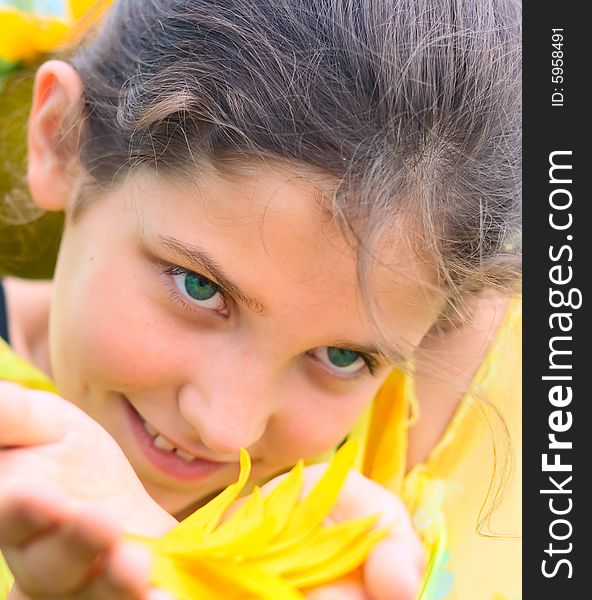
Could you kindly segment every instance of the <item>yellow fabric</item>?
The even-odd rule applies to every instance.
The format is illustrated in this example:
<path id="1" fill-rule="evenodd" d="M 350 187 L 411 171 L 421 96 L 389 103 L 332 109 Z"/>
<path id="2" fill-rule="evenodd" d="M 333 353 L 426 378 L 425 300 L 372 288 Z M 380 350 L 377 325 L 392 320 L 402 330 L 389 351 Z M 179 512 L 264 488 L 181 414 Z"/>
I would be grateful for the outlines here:
<path id="1" fill-rule="evenodd" d="M 368 441 L 363 450 L 363 473 L 400 495 L 411 512 L 415 526 L 432 552 L 438 550 L 441 572 L 431 579 L 429 592 L 421 599 L 438 600 L 517 600 L 521 593 L 521 298 L 512 299 L 505 317 L 469 391 L 461 401 L 445 432 L 425 462 L 406 472 L 407 435 L 410 418 L 417 409 L 412 377 L 394 370 L 376 397 L 366 431 L 362 434 Z"/>
<path id="2" fill-rule="evenodd" d="M 371 406 L 349 436 L 359 440 L 361 449 L 357 464 L 365 475 L 379 482 L 402 497 L 410 511 L 415 525 L 430 552 L 430 566 L 425 588 L 420 596 L 422 600 L 515 600 L 521 596 L 521 546 L 520 542 L 521 420 L 521 300 L 515 299 L 512 303 L 483 364 L 476 375 L 470 392 L 462 400 L 444 434 L 425 462 L 406 473 L 407 434 L 411 415 L 417 410 L 412 377 L 394 369 L 385 382 Z M 17 381 L 29 387 L 55 391 L 53 384 L 42 373 L 18 357 L 0 339 L 0 379 Z M 505 482 L 506 494 L 499 505 L 494 507 L 490 520 L 483 520 L 480 527 L 481 535 L 477 532 L 480 516 L 486 516 L 491 508 L 490 503 L 481 511 L 485 498 L 492 498 L 500 481 Z M 512 453 L 514 468 L 511 473 L 504 472 L 504 458 Z M 509 432 L 509 442 L 504 438 L 497 412 L 503 416 Z M 493 473 L 493 439 L 495 443 L 498 471 Z M 0 599 L 2 595 L 3 570 L 0 562 Z M 493 478 L 493 493 L 488 491 Z"/>

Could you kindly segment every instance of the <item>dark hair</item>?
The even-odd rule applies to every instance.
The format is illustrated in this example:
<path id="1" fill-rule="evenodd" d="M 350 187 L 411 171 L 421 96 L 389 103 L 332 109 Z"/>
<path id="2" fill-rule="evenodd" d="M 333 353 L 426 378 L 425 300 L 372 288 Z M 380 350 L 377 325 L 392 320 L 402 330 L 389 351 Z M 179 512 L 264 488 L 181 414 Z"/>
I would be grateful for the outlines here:
<path id="1" fill-rule="evenodd" d="M 520 5 L 518 0 L 247 0 L 121 0 L 114 4 L 105 22 L 69 58 L 82 77 L 85 88 L 82 139 L 78 152 L 90 185 L 108 186 L 141 164 L 178 174 L 194 174 L 200 160 L 227 168 L 248 158 L 290 161 L 329 176 L 335 183 L 331 205 L 326 207 L 357 242 L 359 283 L 374 322 L 378 326 L 370 281 L 376 248 L 396 223 L 408 225 L 405 233 L 428 264 L 436 267 L 439 285 L 453 311 L 463 297 L 488 285 L 511 291 L 520 279 Z M 72 217 L 78 216 L 93 193 L 82 194 Z"/>
<path id="2" fill-rule="evenodd" d="M 360 289 L 369 290 L 373 250 L 397 220 L 407 222 L 418 253 L 438 269 L 439 283 L 453 307 L 463 295 L 490 285 L 510 289 L 519 279 L 520 157 L 520 11 L 516 0 L 256 0 L 121 0 L 114 5 L 103 28 L 71 57 L 85 84 L 83 141 L 79 156 L 92 181 L 106 186 L 140 164 L 168 171 L 191 173 L 202 159 L 226 166 L 234 159 L 263 158 L 296 162 L 331 176 L 336 183 L 330 210 L 357 241 Z M 366 298 L 373 307 L 372 293 Z"/>

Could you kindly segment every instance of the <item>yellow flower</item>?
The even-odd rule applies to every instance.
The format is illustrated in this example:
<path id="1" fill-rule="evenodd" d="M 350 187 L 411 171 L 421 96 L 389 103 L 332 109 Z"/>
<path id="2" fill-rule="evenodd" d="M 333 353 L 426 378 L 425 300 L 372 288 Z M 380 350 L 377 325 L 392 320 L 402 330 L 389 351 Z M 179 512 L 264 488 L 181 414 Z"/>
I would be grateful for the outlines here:
<path id="1" fill-rule="evenodd" d="M 10 62 L 31 60 L 41 54 L 56 50 L 73 42 L 95 19 L 106 6 L 110 4 L 110 0 L 103 0 L 99 2 L 92 0 L 70 0 L 66 7 L 67 16 L 63 18 L 49 15 L 42 15 L 32 12 L 23 11 L 11 6 L 0 6 L 0 60 Z M 72 35 L 73 27 L 85 16 L 83 27 L 77 27 L 75 35 Z"/>
<path id="2" fill-rule="evenodd" d="M 53 17 L 41 17 L 34 14 L 24 13 L 14 8 L 5 7 L 0 9 L 0 57 L 8 61 L 25 60 L 30 60 L 40 53 L 47 52 L 57 47 L 64 39 L 70 26 L 66 21 Z"/>
<path id="3" fill-rule="evenodd" d="M 175 594 L 178 599 L 224 600 L 303 600 L 301 588 L 320 585 L 334 580 L 361 565 L 375 544 L 388 534 L 388 530 L 375 528 L 376 517 L 356 519 L 336 524 L 325 524 L 326 518 L 332 510 L 356 454 L 356 442 L 347 442 L 335 455 L 323 476 L 307 496 L 301 499 L 304 477 L 304 467 L 302 461 L 265 497 L 258 487 L 226 521 L 222 520 L 230 505 L 236 500 L 248 481 L 251 465 L 248 453 L 241 449 L 239 479 L 223 492 L 160 539 L 130 536 L 148 545 L 154 556 L 152 583 Z"/>

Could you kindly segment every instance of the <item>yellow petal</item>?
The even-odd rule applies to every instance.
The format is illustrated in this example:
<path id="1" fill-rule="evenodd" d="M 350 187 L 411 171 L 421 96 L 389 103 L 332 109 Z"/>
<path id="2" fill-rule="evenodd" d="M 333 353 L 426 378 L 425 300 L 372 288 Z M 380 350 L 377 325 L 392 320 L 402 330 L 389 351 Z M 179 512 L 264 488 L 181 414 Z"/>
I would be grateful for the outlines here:
<path id="1" fill-rule="evenodd" d="M 214 537 L 219 540 L 217 534 L 221 532 L 224 536 L 249 537 L 244 546 L 241 538 L 240 547 L 236 545 L 228 546 L 225 551 L 238 553 L 243 557 L 247 557 L 251 560 L 262 553 L 268 553 L 275 543 L 274 538 L 280 534 L 291 517 L 302 490 L 304 477 L 304 461 L 300 461 L 270 493 L 261 500 L 261 490 L 256 487 L 253 492 L 253 500 L 247 500 L 243 506 L 218 528 L 206 542 L 209 547 Z M 248 528 L 251 534 L 246 534 Z"/>
<path id="2" fill-rule="evenodd" d="M 159 540 L 144 540 L 156 556 L 152 582 L 170 591 L 182 600 L 193 598 L 204 600 L 219 598 L 230 600 L 304 600 L 297 588 L 327 583 L 353 570 L 361 564 L 375 544 L 388 533 L 384 530 L 372 529 L 376 517 L 367 517 L 338 524 L 324 525 L 324 519 L 331 510 L 356 455 L 356 443 L 347 443 L 337 452 L 324 474 L 307 496 L 300 500 L 303 483 L 303 462 L 299 463 L 265 498 L 258 487 L 226 521 L 222 521 L 224 514 L 245 487 L 250 471 L 250 459 L 245 450 L 241 451 L 241 469 L 238 481 Z"/>
<path id="3" fill-rule="evenodd" d="M 205 570 L 201 574 L 198 568 L 194 568 L 191 573 L 179 568 L 178 563 L 164 553 L 156 553 L 153 560 L 151 583 L 155 586 L 169 591 L 175 595 L 177 600 L 181 600 L 195 598 L 202 600 L 208 600 L 220 597 L 218 596 L 213 596 L 211 587 L 207 584 L 208 580 Z"/>
<path id="4" fill-rule="evenodd" d="M 265 498 L 266 510 L 270 517 L 275 522 L 274 528 L 276 536 L 282 531 L 292 517 L 297 503 L 301 495 L 304 482 L 304 462 L 300 460 L 288 474 Z"/>
<path id="5" fill-rule="evenodd" d="M 376 522 L 376 517 L 373 516 L 325 526 L 316 530 L 302 540 L 298 540 L 291 544 L 275 548 L 271 548 L 264 560 L 267 568 L 276 573 L 288 573 L 300 569 L 309 569 L 311 565 L 324 561 L 327 557 L 337 556 L 345 550 L 347 546 L 368 532 Z"/>
<path id="6" fill-rule="evenodd" d="M 337 499 L 350 468 L 356 458 L 357 446 L 356 441 L 347 441 L 338 451 L 332 459 L 329 466 L 324 474 L 304 500 L 297 506 L 283 534 L 287 538 L 295 537 L 300 538 L 305 536 L 325 519 L 331 511 Z"/>
<path id="7" fill-rule="evenodd" d="M 285 579 L 289 581 L 294 585 L 299 588 L 321 585 L 335 580 L 354 570 L 362 564 L 376 545 L 388 535 L 388 530 L 380 529 L 365 534 L 350 541 L 339 553 L 332 553 L 325 557 L 324 561 L 313 564 L 309 570 L 304 569 L 284 574 Z"/>
<path id="8" fill-rule="evenodd" d="M 251 469 L 251 461 L 247 450 L 241 449 L 240 454 L 240 471 L 238 481 L 231 485 L 204 506 L 185 519 L 174 529 L 162 538 L 162 542 L 170 542 L 173 547 L 179 543 L 195 543 L 201 540 L 216 528 L 229 506 L 236 500 L 248 481 Z"/>
<path id="9" fill-rule="evenodd" d="M 196 550 L 199 554 L 210 553 L 222 553 L 228 556 L 241 557 L 249 554 L 252 549 L 264 548 L 269 542 L 273 534 L 273 530 L 265 518 L 265 508 L 260 488 L 256 487 L 248 498 L 234 514 L 201 542 Z"/>
<path id="10" fill-rule="evenodd" d="M 234 599 L 239 600 L 255 599 L 262 600 L 304 600 L 302 595 L 288 582 L 269 574 L 259 566 L 246 564 L 235 561 L 221 560 L 214 558 L 204 558 L 197 564 L 179 559 L 172 560 L 166 557 L 159 557 L 155 563 L 151 583 L 174 594 L 177 600 L 230 600 Z"/>
<path id="11" fill-rule="evenodd" d="M 294 586 L 282 579 L 269 574 L 259 565 L 242 563 L 230 563 L 211 561 L 207 562 L 211 575 L 217 575 L 220 581 L 231 579 L 235 585 L 240 586 L 234 596 L 229 588 L 217 596 L 217 600 L 224 598 L 224 600 L 230 599 L 243 600 L 249 599 L 266 600 L 304 600 L 304 596 Z M 198 595 L 193 598 L 201 600 Z"/>

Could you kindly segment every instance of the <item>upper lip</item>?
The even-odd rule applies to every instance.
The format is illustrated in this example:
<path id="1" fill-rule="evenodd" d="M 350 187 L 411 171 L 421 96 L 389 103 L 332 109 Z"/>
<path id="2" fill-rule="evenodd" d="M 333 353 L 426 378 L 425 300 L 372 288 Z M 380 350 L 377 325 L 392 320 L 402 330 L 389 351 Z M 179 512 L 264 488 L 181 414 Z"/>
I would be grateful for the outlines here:
<path id="1" fill-rule="evenodd" d="M 222 460 L 202 455 L 202 454 L 191 449 L 189 445 L 177 443 L 174 437 L 170 436 L 155 425 L 148 419 L 145 418 L 137 409 L 127 396 L 123 395 L 133 409 L 143 420 L 148 422 L 164 437 L 177 448 L 193 456 L 197 459 L 202 461 L 216 463 L 233 463 L 238 461 L 232 461 Z"/>

